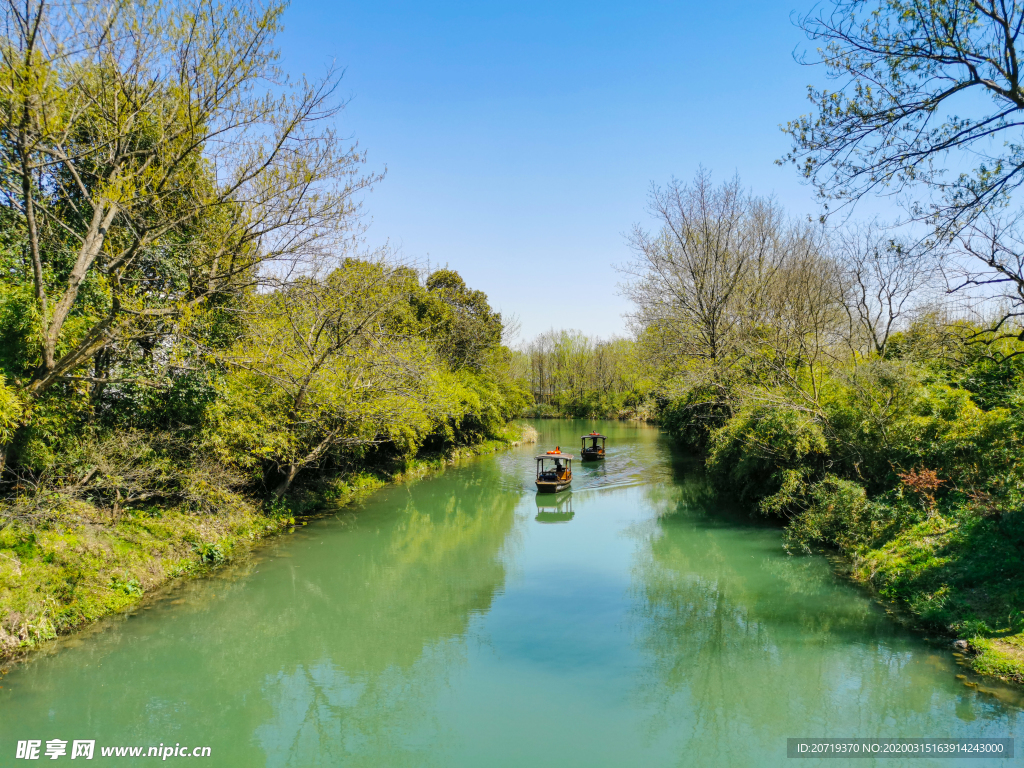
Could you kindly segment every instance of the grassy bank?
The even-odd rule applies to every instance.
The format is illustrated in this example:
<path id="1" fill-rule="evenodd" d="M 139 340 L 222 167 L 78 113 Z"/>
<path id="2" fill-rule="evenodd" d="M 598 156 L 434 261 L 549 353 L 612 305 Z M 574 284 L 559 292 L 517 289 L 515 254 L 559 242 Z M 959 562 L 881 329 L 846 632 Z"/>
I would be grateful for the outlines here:
<path id="1" fill-rule="evenodd" d="M 746 384 L 721 397 L 720 392 L 694 389 L 662 410 L 663 423 L 685 446 L 702 451 L 714 486 L 752 509 L 786 523 L 786 544 L 793 552 L 838 551 L 850 562 L 850 577 L 868 587 L 928 634 L 948 636 L 975 671 L 1024 685 L 1024 424 L 1021 420 L 1024 373 L 1021 356 L 1000 363 L 980 354 L 961 362 L 870 359 L 832 370 L 818 380 L 813 399 L 793 390 Z"/>
<path id="2" fill-rule="evenodd" d="M 909 616 L 913 624 L 928 632 L 940 631 L 955 639 L 972 670 L 1018 684 L 1024 684 L 1024 580 L 1024 531 L 1017 520 L 935 516 L 876 548 L 865 547 L 855 554 L 852 575 Z"/>
<path id="3" fill-rule="evenodd" d="M 319 478 L 299 488 L 281 505 L 268 506 L 240 494 L 222 494 L 222 504 L 212 514 L 196 514 L 181 506 L 131 507 L 114 516 L 111 511 L 86 502 L 55 496 L 51 507 L 34 519 L 21 521 L 0 530 L 0 662 L 10 662 L 58 636 L 71 633 L 105 616 L 130 609 L 150 593 L 173 579 L 198 576 L 240 557 L 265 538 L 295 526 L 297 516 L 314 514 L 325 506 L 346 505 L 391 482 L 427 475 L 446 465 L 536 439 L 536 431 L 527 425 L 511 425 L 503 437 L 414 457 L 393 471 L 362 471 Z"/>

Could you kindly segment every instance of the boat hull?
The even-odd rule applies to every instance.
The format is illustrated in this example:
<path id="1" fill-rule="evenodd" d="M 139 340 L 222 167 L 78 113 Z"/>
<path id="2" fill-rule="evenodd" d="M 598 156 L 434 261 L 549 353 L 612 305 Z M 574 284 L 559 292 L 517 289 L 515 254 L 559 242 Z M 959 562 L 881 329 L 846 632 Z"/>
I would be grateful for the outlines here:
<path id="1" fill-rule="evenodd" d="M 536 481 L 537 489 L 539 493 L 556 493 L 569 488 L 571 484 L 571 481 Z"/>
<path id="2" fill-rule="evenodd" d="M 583 450 L 581 453 L 581 457 L 583 461 L 588 461 L 601 460 L 605 458 L 604 451 L 595 451 Z"/>

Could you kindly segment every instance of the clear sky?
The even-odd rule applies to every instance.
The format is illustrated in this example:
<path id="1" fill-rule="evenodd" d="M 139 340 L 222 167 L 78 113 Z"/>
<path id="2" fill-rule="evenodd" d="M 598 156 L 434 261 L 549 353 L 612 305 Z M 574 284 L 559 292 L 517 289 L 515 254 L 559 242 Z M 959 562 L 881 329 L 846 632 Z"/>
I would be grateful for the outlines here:
<path id="1" fill-rule="evenodd" d="M 794 215 L 817 212 L 813 196 L 792 168 L 773 165 L 790 147 L 778 125 L 810 110 L 805 86 L 822 80 L 822 71 L 795 63 L 792 52 L 808 47 L 791 14 L 809 11 L 812 0 L 720 0 L 709 2 L 625 2 L 377 0 L 295 0 L 286 13 L 281 45 L 287 72 L 319 76 L 331 60 L 346 69 L 340 93 L 351 100 L 340 119 L 340 130 L 358 139 L 373 169 L 387 168 L 387 178 L 365 197 L 369 246 L 389 241 L 407 258 L 451 266 L 488 295 L 494 308 L 520 317 L 524 339 L 549 328 L 573 327 L 605 337 L 625 333 L 628 303 L 616 293 L 620 277 L 613 268 L 631 257 L 624 236 L 635 222 L 652 224 L 644 210 L 650 183 L 691 177 L 702 164 L 720 181 L 736 173 L 758 194 L 774 193 Z"/>

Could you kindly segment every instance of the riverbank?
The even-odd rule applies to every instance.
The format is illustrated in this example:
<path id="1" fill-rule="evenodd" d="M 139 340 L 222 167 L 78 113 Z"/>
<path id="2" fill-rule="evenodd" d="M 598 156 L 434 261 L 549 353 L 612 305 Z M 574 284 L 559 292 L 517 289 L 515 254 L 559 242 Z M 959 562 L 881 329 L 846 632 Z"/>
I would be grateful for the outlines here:
<path id="1" fill-rule="evenodd" d="M 690 389 L 665 406 L 662 423 L 684 448 L 702 454 L 712 485 L 748 509 L 784 524 L 787 547 L 794 552 L 836 551 L 851 562 L 851 576 L 904 614 L 909 622 L 933 637 L 943 636 L 956 643 L 972 670 L 1018 685 L 1024 684 L 1024 449 L 1024 427 L 1019 406 L 1024 370 L 1016 357 L 1001 364 L 984 358 L 959 362 L 875 359 L 859 360 L 822 373 L 816 400 L 787 385 L 771 388 L 752 383 L 723 399 L 718 390 Z"/>
<path id="2" fill-rule="evenodd" d="M 650 409 L 628 409 L 606 413 L 594 413 L 582 415 L 559 410 L 549 405 L 539 404 L 527 408 L 522 414 L 522 418 L 549 420 L 596 420 L 633 421 L 651 424 L 658 424 L 659 420 Z"/>
<path id="3" fill-rule="evenodd" d="M 658 430 L 636 423 L 601 421 L 590 427 L 610 436 L 606 462 L 574 467 L 573 491 L 555 498 L 533 494 L 535 444 L 495 453 L 378 492 L 361 502 L 266 542 L 250 556 L 205 578 L 181 580 L 149 597 L 128 620 L 116 617 L 47 647 L 0 679 L 0 721 L 11 739 L 96 738 L 96 746 L 170 744 L 209 746 L 217 766 L 319 765 L 328 755 L 333 765 L 552 766 L 570 755 L 589 768 L 671 768 L 686 753 L 697 766 L 786 766 L 785 737 L 811 725 L 819 732 L 992 738 L 1015 736 L 1024 699 L 1006 686 L 975 679 L 953 657 L 891 619 L 864 590 L 834 576 L 825 557 L 791 557 L 781 550 L 779 527 L 750 521 L 710 494 L 703 472 L 677 457 Z M 584 431 L 582 421 L 534 421 L 543 446 L 568 443 Z M 563 712 L 579 715 L 567 730 Z"/>
<path id="4" fill-rule="evenodd" d="M 221 503 L 215 514 L 195 514 L 180 506 L 151 505 L 112 511 L 84 501 L 55 496 L 51 507 L 37 520 L 12 524 L 0 532 L 0 665 L 16 660 L 58 636 L 70 634 L 106 616 L 134 608 L 148 594 L 175 579 L 198 576 L 245 555 L 265 539 L 296 526 L 296 517 L 313 515 L 325 506 L 345 506 L 386 485 L 425 475 L 469 457 L 489 453 L 536 440 L 536 432 L 529 424 L 513 425 L 507 436 L 411 459 L 394 473 L 362 471 L 322 478 L 299 489 L 281 505 L 269 507 L 245 495 L 221 491 Z"/>
<path id="5" fill-rule="evenodd" d="M 863 548 L 853 554 L 851 575 L 905 615 L 913 626 L 927 633 L 940 632 L 949 637 L 970 670 L 1024 687 L 1024 616 L 1020 610 L 1024 599 L 1024 584 L 1019 577 L 1024 564 L 1020 547 L 1000 519 L 958 519 L 936 515 L 877 548 Z"/>

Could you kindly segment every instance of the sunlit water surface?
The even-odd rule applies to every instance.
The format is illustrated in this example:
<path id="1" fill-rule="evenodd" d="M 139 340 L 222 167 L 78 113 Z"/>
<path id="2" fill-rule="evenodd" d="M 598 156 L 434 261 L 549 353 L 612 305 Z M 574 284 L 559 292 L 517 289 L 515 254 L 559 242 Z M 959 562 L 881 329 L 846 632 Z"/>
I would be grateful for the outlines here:
<path id="1" fill-rule="evenodd" d="M 790 557 L 782 549 L 780 531 L 715 505 L 694 465 L 673 458 L 668 443 L 654 428 L 619 423 L 539 421 L 541 444 L 467 462 L 433 477 L 382 490 L 364 503 L 308 525 L 213 578 L 187 583 L 133 615 L 109 621 L 0 679 L 0 765 L 30 764 L 13 758 L 17 739 L 95 739 L 98 745 L 209 745 L 213 758 L 186 762 L 222 766 L 516 766 L 754 766 L 787 764 L 786 737 L 1022 737 L 1020 701 L 1012 691 L 966 685 L 951 653 L 902 629 L 858 589 L 838 578 L 822 557 Z M 576 466 L 572 491 L 552 498 L 534 494 L 532 455 L 555 444 L 577 447 L 579 434 L 596 427 L 610 436 L 606 462 Z M 1011 761 L 915 759 L 906 765 L 1006 765 Z M 99 758 L 104 765 L 154 762 Z"/>

